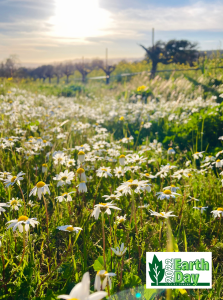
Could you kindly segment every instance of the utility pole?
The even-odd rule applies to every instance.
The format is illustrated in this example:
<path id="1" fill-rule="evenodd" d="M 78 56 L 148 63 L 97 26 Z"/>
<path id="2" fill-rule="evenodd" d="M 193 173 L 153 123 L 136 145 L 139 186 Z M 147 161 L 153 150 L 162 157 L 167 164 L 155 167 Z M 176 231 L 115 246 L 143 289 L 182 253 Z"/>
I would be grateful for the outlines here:
<path id="1" fill-rule="evenodd" d="M 154 47 L 154 28 L 152 28 L 152 47 Z"/>

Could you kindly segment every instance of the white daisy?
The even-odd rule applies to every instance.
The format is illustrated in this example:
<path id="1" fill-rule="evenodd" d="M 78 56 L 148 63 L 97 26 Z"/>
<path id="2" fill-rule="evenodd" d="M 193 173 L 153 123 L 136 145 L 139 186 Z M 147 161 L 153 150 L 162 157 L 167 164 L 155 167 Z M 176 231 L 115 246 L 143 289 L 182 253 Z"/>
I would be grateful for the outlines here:
<path id="1" fill-rule="evenodd" d="M 21 200 L 17 199 L 19 198 L 14 199 L 16 198 L 12 198 L 7 204 L 9 205 L 12 210 L 19 210 L 19 207 L 23 206 L 21 204 Z"/>
<path id="2" fill-rule="evenodd" d="M 1 216 L 1 212 L 5 212 L 5 209 L 2 207 L 8 207 L 10 206 L 6 203 L 0 203 L 0 214 Z"/>
<path id="3" fill-rule="evenodd" d="M 55 176 L 57 177 L 53 177 L 53 179 L 58 181 L 57 186 L 57 187 L 62 186 L 66 184 L 71 184 L 72 179 L 73 181 L 74 176 L 74 172 L 70 172 L 67 170 L 63 171 L 65 172 L 60 172 L 60 173 Z"/>
<path id="4" fill-rule="evenodd" d="M 181 196 L 180 194 L 170 191 L 172 190 L 167 189 L 165 190 L 163 191 L 165 192 L 157 192 L 156 195 L 160 195 L 158 197 L 158 199 L 162 200 L 164 199 L 168 199 L 172 197 L 172 198 L 176 198 L 176 195 Z"/>
<path id="5" fill-rule="evenodd" d="M 29 195 L 29 197 L 32 195 L 36 196 L 36 192 L 38 194 L 38 198 L 41 199 L 42 194 L 45 195 L 46 193 L 50 194 L 50 191 L 48 185 L 42 181 L 41 181 L 36 184 L 36 185 L 31 191 Z"/>
<path id="6" fill-rule="evenodd" d="M 39 223 L 36 218 L 29 218 L 26 216 L 20 216 L 18 219 L 12 220 L 6 223 L 7 224 L 11 224 L 6 228 L 9 229 L 13 227 L 13 231 L 14 231 L 18 228 L 20 232 L 23 232 L 23 226 L 26 232 L 29 231 L 30 225 L 34 228 L 35 226 L 39 224 Z"/>
<path id="7" fill-rule="evenodd" d="M 83 229 L 79 227 L 74 227 L 71 225 L 64 225 L 62 226 L 58 226 L 57 229 L 60 230 L 65 231 L 70 233 L 74 232 L 77 233 L 81 230 Z"/>
<path id="8" fill-rule="evenodd" d="M 82 181 L 78 184 L 80 185 L 77 185 L 79 193 L 80 192 L 86 193 L 87 191 L 87 186 L 85 182 L 86 181 Z"/>
<path id="9" fill-rule="evenodd" d="M 207 208 L 209 207 L 205 207 L 199 206 L 197 207 L 193 207 L 193 208 L 201 211 L 202 214 L 206 209 Z"/>
<path id="10" fill-rule="evenodd" d="M 69 295 L 61 295 L 56 298 L 70 300 L 74 299 L 83 300 L 100 300 L 108 295 L 107 294 L 107 293 L 103 291 L 101 291 L 94 293 L 90 295 L 90 279 L 89 272 L 88 272 L 84 274 L 81 282 L 75 285 L 75 286 L 71 291 Z"/>
<path id="11" fill-rule="evenodd" d="M 95 290 L 100 291 L 105 289 L 107 285 L 107 282 L 109 285 L 111 289 L 111 281 L 110 277 L 112 276 L 116 276 L 116 274 L 114 273 L 108 273 L 108 272 L 104 270 L 101 270 L 96 273 L 96 274 L 94 286 Z"/>
<path id="12" fill-rule="evenodd" d="M 111 169 L 112 168 L 108 167 L 107 168 L 103 166 L 104 167 L 100 167 L 96 172 L 96 175 L 99 177 L 104 177 L 106 178 L 109 177 L 107 176 L 112 177 L 111 170 Z"/>
<path id="13" fill-rule="evenodd" d="M 159 217 L 167 218 L 170 217 L 178 217 L 175 215 L 170 214 L 172 213 L 172 211 L 165 213 L 167 212 L 160 212 L 162 213 L 155 212 L 151 210 L 149 210 L 152 216 L 153 215 Z"/>
<path id="14" fill-rule="evenodd" d="M 72 201 L 72 199 L 71 194 L 75 192 L 73 191 L 68 193 L 66 192 L 64 193 L 60 196 L 54 198 L 57 199 L 58 202 L 64 202 L 62 201 L 68 202 Z"/>
<path id="15" fill-rule="evenodd" d="M 6 180 L 4 180 L 4 182 L 6 185 L 6 187 L 13 186 L 16 182 L 19 186 L 20 184 L 20 180 L 23 180 L 23 177 L 22 176 L 26 174 L 22 172 L 22 171 L 20 172 L 15 176 L 9 175 L 8 176 Z"/>
<path id="16" fill-rule="evenodd" d="M 127 246 L 125 249 L 124 247 L 124 243 L 122 243 L 120 249 L 119 247 L 113 248 L 110 249 L 119 257 L 122 257 L 126 251 L 127 250 Z"/>
<path id="17" fill-rule="evenodd" d="M 219 208 L 216 210 L 211 211 L 211 213 L 212 213 L 214 218 L 218 217 L 222 217 L 223 215 L 223 208 Z"/>
<path id="18" fill-rule="evenodd" d="M 109 215 L 111 214 L 111 210 L 110 209 L 122 210 L 114 205 L 116 205 L 116 204 L 111 202 L 109 203 L 100 203 L 96 205 L 95 206 L 93 211 L 91 215 L 93 217 L 94 215 L 95 219 L 98 219 L 99 217 L 100 212 L 103 211 L 105 213 L 109 214 Z"/>

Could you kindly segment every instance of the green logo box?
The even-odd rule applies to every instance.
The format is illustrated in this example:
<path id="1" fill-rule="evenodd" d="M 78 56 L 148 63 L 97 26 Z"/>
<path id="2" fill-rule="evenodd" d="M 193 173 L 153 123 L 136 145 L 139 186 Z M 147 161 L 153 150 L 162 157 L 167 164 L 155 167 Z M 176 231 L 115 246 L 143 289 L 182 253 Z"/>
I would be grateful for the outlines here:
<path id="1" fill-rule="evenodd" d="M 203 288 L 208 289 L 212 289 L 212 252 L 146 252 L 146 288 L 164 288 L 177 289 L 181 288 L 194 289 L 201 289 Z"/>

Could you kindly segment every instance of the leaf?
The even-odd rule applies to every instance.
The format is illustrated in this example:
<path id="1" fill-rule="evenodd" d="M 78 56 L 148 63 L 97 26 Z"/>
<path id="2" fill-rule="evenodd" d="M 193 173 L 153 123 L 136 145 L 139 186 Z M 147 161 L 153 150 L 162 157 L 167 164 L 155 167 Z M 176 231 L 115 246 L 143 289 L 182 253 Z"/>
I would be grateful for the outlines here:
<path id="1" fill-rule="evenodd" d="M 104 265 L 103 256 L 99 256 L 95 261 L 93 265 L 93 267 L 95 271 L 99 271 L 104 269 Z"/>
<path id="2" fill-rule="evenodd" d="M 187 240 L 185 230 L 183 230 L 184 242 L 185 248 L 185 252 L 187 252 Z"/>
<path id="3" fill-rule="evenodd" d="M 162 267 L 162 261 L 159 261 L 155 254 L 153 258 L 152 265 L 150 262 L 149 265 L 150 269 L 149 274 L 152 281 L 157 284 L 162 281 L 162 280 L 164 276 L 164 269 Z"/>
<path id="4" fill-rule="evenodd" d="M 144 285 L 144 293 L 143 297 L 144 296 L 146 300 L 150 300 L 154 299 L 155 295 L 157 294 L 157 290 L 155 289 L 148 289 L 147 290 L 146 285 Z"/>

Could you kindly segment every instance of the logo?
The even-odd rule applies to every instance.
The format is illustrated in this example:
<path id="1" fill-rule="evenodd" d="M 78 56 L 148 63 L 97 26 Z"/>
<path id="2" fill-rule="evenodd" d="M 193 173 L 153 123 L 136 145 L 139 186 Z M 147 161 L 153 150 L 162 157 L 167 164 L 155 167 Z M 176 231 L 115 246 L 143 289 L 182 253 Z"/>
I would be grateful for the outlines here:
<path id="1" fill-rule="evenodd" d="M 146 288 L 166 288 L 177 289 L 181 288 L 194 289 L 201 289 L 203 288 L 208 289 L 212 288 L 212 252 L 146 252 Z"/>

